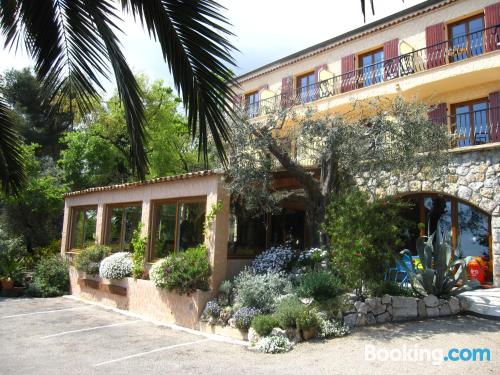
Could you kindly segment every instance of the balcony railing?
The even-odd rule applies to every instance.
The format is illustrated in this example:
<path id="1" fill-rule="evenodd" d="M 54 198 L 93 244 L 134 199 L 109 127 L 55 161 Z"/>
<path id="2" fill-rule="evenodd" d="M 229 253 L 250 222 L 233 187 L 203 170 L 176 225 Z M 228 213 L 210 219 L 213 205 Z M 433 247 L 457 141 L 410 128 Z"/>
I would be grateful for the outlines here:
<path id="1" fill-rule="evenodd" d="M 485 144 L 489 143 L 500 142 L 500 107 L 493 107 L 486 109 L 478 110 L 454 115 L 443 118 L 440 122 L 449 124 L 451 133 L 453 136 L 453 142 L 455 147 L 462 147 Z"/>
<path id="2" fill-rule="evenodd" d="M 471 33 L 462 35 L 455 38 L 367 66 L 306 86 L 298 88 L 290 88 L 275 96 L 244 106 L 248 116 L 252 118 L 267 114 L 279 108 L 285 108 L 308 103 L 321 99 L 391 80 L 459 61 L 488 52 L 500 49 L 500 25 L 488 28 Z"/>

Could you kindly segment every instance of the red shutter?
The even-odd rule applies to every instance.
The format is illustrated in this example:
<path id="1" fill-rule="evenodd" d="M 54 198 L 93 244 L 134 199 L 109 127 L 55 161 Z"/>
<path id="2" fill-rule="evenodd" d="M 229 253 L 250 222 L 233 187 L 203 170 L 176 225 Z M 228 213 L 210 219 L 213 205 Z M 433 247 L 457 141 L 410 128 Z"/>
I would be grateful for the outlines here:
<path id="1" fill-rule="evenodd" d="M 500 2 L 492 5 L 485 7 L 485 28 L 487 29 L 485 35 L 485 44 L 486 52 L 490 52 L 500 48 Z"/>
<path id="2" fill-rule="evenodd" d="M 441 103 L 433 107 L 433 109 L 428 112 L 429 117 L 430 121 L 434 122 L 436 124 L 446 124 L 447 122 L 447 107 L 446 103 Z"/>
<path id="3" fill-rule="evenodd" d="M 396 78 L 398 75 L 398 60 L 399 48 L 398 50 L 399 42 L 398 38 L 385 42 L 383 46 L 384 58 L 384 79 L 386 80 Z"/>
<path id="4" fill-rule="evenodd" d="M 285 77 L 282 79 L 281 94 L 281 107 L 283 108 L 287 108 L 291 106 L 292 105 L 293 85 L 293 76 L 287 76 L 289 77 Z"/>
<path id="5" fill-rule="evenodd" d="M 341 60 L 341 92 L 347 92 L 352 90 L 356 88 L 356 82 L 355 61 L 356 57 L 355 54 L 351 54 L 351 55 L 343 57 Z"/>
<path id="6" fill-rule="evenodd" d="M 494 92 L 489 95 L 489 123 L 491 142 L 500 142 L 500 92 Z"/>
<path id="7" fill-rule="evenodd" d="M 446 39 L 445 34 L 445 27 L 443 22 L 438 24 L 426 27 L 426 41 L 427 69 L 428 69 L 443 65 L 446 63 L 446 43 L 444 43 Z"/>

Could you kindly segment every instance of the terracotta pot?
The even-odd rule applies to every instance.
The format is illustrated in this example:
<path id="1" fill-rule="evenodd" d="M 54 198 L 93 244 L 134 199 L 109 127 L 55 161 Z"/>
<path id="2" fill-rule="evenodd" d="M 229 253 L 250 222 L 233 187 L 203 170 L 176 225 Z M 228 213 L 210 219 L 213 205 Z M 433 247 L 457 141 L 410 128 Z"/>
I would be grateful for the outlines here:
<path id="1" fill-rule="evenodd" d="M 303 330 L 302 331 L 302 338 L 305 340 L 309 340 L 315 337 L 316 335 L 316 329 L 314 328 L 309 328 L 311 329 Z"/>
<path id="2" fill-rule="evenodd" d="M 14 286 L 14 284 L 13 280 L 9 279 L 2 279 L 1 281 L 2 289 L 7 291 L 8 290 L 12 290 Z"/>

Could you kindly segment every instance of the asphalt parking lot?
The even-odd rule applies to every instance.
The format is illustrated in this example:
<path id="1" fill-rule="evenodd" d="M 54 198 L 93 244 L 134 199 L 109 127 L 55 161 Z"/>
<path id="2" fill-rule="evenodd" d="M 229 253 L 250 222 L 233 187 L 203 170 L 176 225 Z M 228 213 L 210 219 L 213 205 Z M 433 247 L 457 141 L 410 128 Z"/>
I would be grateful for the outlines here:
<path id="1" fill-rule="evenodd" d="M 205 336 L 177 330 L 159 325 L 97 306 L 66 298 L 49 299 L 0 299 L 0 374 L 217 374 L 283 374 L 298 373 L 359 374 L 416 373 L 457 374 L 471 371 L 492 374 L 500 373 L 498 357 L 500 346 L 500 322 L 467 316 L 364 328 L 342 339 L 308 342 L 283 355 L 267 355 L 253 352 L 238 344 L 219 341 L 212 336 Z M 418 346 L 426 348 L 471 347 L 491 347 L 491 360 L 486 362 L 449 362 L 434 366 L 425 361 L 413 362 L 367 361 L 364 355 L 366 344 L 374 345 L 378 348 L 400 348 L 404 346 Z"/>

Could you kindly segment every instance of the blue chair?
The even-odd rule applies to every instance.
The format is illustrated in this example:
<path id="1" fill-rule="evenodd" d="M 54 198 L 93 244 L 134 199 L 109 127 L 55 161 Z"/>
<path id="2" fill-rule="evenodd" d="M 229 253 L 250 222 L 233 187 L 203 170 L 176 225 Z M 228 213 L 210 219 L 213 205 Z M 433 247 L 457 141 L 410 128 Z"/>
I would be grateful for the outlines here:
<path id="1" fill-rule="evenodd" d="M 413 270 L 413 266 L 412 257 L 408 255 L 403 255 L 400 260 L 396 260 L 396 267 L 389 268 L 385 275 L 384 280 L 387 281 L 392 281 L 397 282 L 400 284 L 405 284 L 409 283 L 409 275 L 407 269 Z"/>

